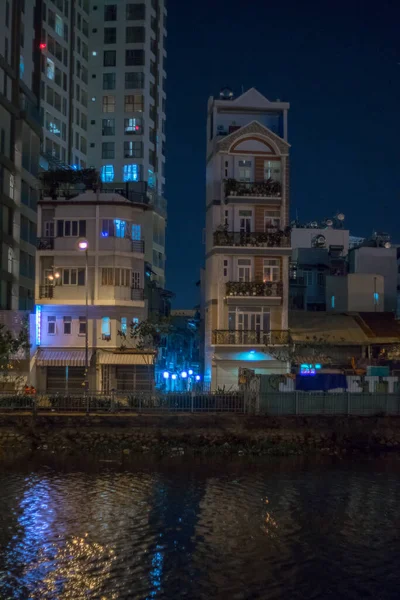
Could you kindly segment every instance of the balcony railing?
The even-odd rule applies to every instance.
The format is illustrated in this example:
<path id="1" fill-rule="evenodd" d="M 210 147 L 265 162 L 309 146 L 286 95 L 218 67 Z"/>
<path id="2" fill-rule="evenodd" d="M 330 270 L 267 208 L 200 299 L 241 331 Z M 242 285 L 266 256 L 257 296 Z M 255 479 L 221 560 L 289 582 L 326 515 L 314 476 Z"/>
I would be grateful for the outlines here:
<path id="1" fill-rule="evenodd" d="M 40 237 L 42 238 L 37 238 L 37 249 L 40 250 L 53 250 L 54 248 L 54 238 L 50 238 Z"/>
<path id="2" fill-rule="evenodd" d="M 271 282 L 263 282 L 251 281 L 247 282 L 226 282 L 226 296 L 259 297 L 281 297 L 283 292 L 283 285 L 281 281 Z"/>
<path id="3" fill-rule="evenodd" d="M 39 286 L 39 298 L 50 298 L 50 299 L 54 297 L 54 286 L 52 285 L 41 285 L 43 286 Z"/>
<path id="4" fill-rule="evenodd" d="M 135 252 L 143 254 L 144 252 L 144 241 L 138 240 L 132 240 L 132 252 Z"/>
<path id="5" fill-rule="evenodd" d="M 212 345 L 224 345 L 251 346 L 255 345 L 270 346 L 275 346 L 288 345 L 290 341 L 290 332 L 287 330 L 273 330 L 268 332 L 251 330 L 214 330 L 212 336 Z"/>
<path id="6" fill-rule="evenodd" d="M 214 232 L 214 246 L 221 246 L 254 247 L 275 247 L 290 248 L 290 235 L 280 230 L 272 232 L 231 232 L 223 230 Z"/>
<path id="7" fill-rule="evenodd" d="M 235 196 L 274 197 L 281 197 L 281 182 L 271 179 L 261 182 L 244 182 L 233 179 L 228 179 L 225 183 L 225 196 Z"/>
<path id="8" fill-rule="evenodd" d="M 144 290 L 139 288 L 131 288 L 131 300 L 140 300 L 140 301 L 144 300 Z"/>

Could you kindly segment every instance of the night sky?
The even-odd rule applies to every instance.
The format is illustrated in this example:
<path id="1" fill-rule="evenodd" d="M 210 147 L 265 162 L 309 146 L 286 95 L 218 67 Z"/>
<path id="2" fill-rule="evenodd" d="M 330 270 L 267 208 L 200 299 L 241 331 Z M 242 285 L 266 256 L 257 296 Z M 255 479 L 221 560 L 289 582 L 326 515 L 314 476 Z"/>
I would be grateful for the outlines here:
<path id="1" fill-rule="evenodd" d="M 291 145 L 291 214 L 303 221 L 326 218 L 340 210 L 346 214 L 345 224 L 354 235 L 368 235 L 374 230 L 388 231 L 399 243 L 400 149 L 400 4 L 399 0 L 346 0 L 288 0 L 279 3 L 266 0 L 201 0 L 196 3 L 185 0 L 168 0 L 167 118 L 167 179 L 166 194 L 168 201 L 167 258 L 167 288 L 176 293 L 174 308 L 192 308 L 199 300 L 196 285 L 204 258 L 202 235 L 205 219 L 205 158 L 207 98 L 217 94 L 223 86 L 230 86 L 238 96 L 243 88 L 255 87 L 270 100 L 289 101 L 289 141 Z"/>

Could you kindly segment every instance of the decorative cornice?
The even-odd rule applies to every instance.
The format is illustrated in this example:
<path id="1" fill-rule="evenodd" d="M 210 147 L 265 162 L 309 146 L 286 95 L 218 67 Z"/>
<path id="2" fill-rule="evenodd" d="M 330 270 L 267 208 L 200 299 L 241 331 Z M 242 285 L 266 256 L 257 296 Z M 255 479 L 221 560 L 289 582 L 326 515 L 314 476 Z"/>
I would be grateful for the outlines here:
<path id="1" fill-rule="evenodd" d="M 229 152 L 233 144 L 243 138 L 244 140 L 248 134 L 257 134 L 274 148 L 278 154 L 284 155 L 288 155 L 288 152 L 290 145 L 280 137 L 258 122 L 253 120 L 249 125 L 244 126 L 217 142 L 217 147 L 218 151 L 222 151 Z"/>

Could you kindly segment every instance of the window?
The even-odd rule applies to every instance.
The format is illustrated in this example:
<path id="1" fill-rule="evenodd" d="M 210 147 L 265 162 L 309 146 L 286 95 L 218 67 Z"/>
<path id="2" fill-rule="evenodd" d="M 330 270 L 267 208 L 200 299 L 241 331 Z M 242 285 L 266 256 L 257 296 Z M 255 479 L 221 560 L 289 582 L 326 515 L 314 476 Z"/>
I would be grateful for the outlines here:
<path id="1" fill-rule="evenodd" d="M 102 103 L 102 109 L 104 113 L 111 113 L 115 112 L 115 96 L 109 95 L 107 96 L 103 96 Z"/>
<path id="2" fill-rule="evenodd" d="M 102 222 L 101 236 L 104 237 L 113 237 L 115 232 L 114 225 L 114 220 L 110 219 L 103 219 Z"/>
<path id="3" fill-rule="evenodd" d="M 63 317 L 64 331 L 64 335 L 70 335 L 72 332 L 72 318 L 70 317 L 65 316 Z"/>
<path id="4" fill-rule="evenodd" d="M 335 308 L 335 297 L 333 294 L 331 297 L 331 307 L 332 309 Z"/>
<path id="5" fill-rule="evenodd" d="M 261 334 L 262 332 L 266 333 L 270 331 L 270 315 L 269 310 L 259 308 L 247 307 L 238 307 L 229 311 L 228 316 L 228 329 L 232 331 L 233 338 L 237 344 L 244 343 L 255 343 L 259 344 L 265 342 L 264 338 Z"/>
<path id="6" fill-rule="evenodd" d="M 103 142 L 102 145 L 102 158 L 108 158 L 106 159 L 114 158 L 115 156 L 115 143 L 113 142 Z"/>
<path id="7" fill-rule="evenodd" d="M 12 248 L 10 246 L 8 249 L 8 258 L 7 267 L 8 273 L 12 274 L 13 273 L 14 259 L 14 252 Z"/>
<path id="8" fill-rule="evenodd" d="M 124 101 L 124 112 L 137 112 L 135 111 L 142 112 L 144 109 L 144 99 L 143 95 L 126 95 Z"/>
<path id="9" fill-rule="evenodd" d="M 125 317 L 121 317 L 121 333 L 125 335 L 127 334 L 127 318 Z"/>
<path id="10" fill-rule="evenodd" d="M 116 42 L 116 28 L 114 27 L 107 27 L 105 28 L 104 29 L 104 44 L 115 44 Z"/>
<path id="11" fill-rule="evenodd" d="M 102 122 L 102 136 L 106 136 L 110 135 L 111 136 L 115 135 L 115 119 L 103 119 Z"/>
<path id="12" fill-rule="evenodd" d="M 145 4 L 136 4 L 130 3 L 126 5 L 126 20 L 144 20 L 145 18 Z"/>
<path id="13" fill-rule="evenodd" d="M 86 333 L 86 325 L 87 327 L 86 317 L 84 316 L 80 316 L 79 319 L 79 327 L 78 334 L 81 335 L 85 335 Z"/>
<path id="14" fill-rule="evenodd" d="M 128 66 L 144 66 L 144 60 L 145 62 L 144 54 L 144 50 L 136 49 L 129 49 L 125 50 L 125 65 Z"/>
<path id="15" fill-rule="evenodd" d="M 72 220 L 74 221 L 66 220 L 57 220 L 57 237 L 84 237 L 86 234 L 86 220 Z"/>
<path id="16" fill-rule="evenodd" d="M 54 80 L 55 76 L 55 65 L 53 61 L 51 59 L 47 58 L 46 61 L 46 75 L 49 79 Z"/>
<path id="17" fill-rule="evenodd" d="M 241 181 L 250 182 L 252 179 L 252 161 L 246 160 L 239 160 L 238 163 L 238 180 Z"/>
<path id="18" fill-rule="evenodd" d="M 47 238 L 53 238 L 54 236 L 54 221 L 46 221 L 45 220 L 43 230 L 44 228 L 44 236 Z"/>
<path id="19" fill-rule="evenodd" d="M 141 239 L 141 225 L 139 224 L 132 224 L 131 227 L 131 239 L 135 241 L 140 241 Z"/>
<path id="20" fill-rule="evenodd" d="M 125 75 L 125 89 L 142 89 L 144 86 L 144 73 L 140 72 L 126 72 Z"/>
<path id="21" fill-rule="evenodd" d="M 303 272 L 304 281 L 305 285 L 309 286 L 313 285 L 313 271 L 309 269 L 304 269 Z"/>
<path id="22" fill-rule="evenodd" d="M 106 67 L 115 67 L 116 65 L 116 51 L 114 50 L 105 50 L 103 53 L 103 66 Z"/>
<path id="23" fill-rule="evenodd" d="M 127 229 L 126 226 L 126 221 L 118 219 L 114 219 L 115 233 L 115 237 L 120 238 L 125 238 Z"/>
<path id="24" fill-rule="evenodd" d="M 111 336 L 111 322 L 109 317 L 103 317 L 101 321 L 101 328 L 102 338 L 110 338 Z"/>
<path id="25" fill-rule="evenodd" d="M 125 158 L 142 158 L 143 156 L 143 144 L 142 142 L 130 141 L 126 141 L 128 142 L 124 142 L 124 154 Z"/>
<path id="26" fill-rule="evenodd" d="M 228 259 L 224 259 L 223 264 L 223 276 L 226 277 L 228 276 Z"/>
<path id="27" fill-rule="evenodd" d="M 272 179 L 276 181 L 281 181 L 281 161 L 276 161 L 264 160 L 264 180 Z"/>
<path id="28" fill-rule="evenodd" d="M 104 73 L 103 76 L 103 89 L 107 90 L 109 89 L 111 90 L 115 89 L 116 81 L 116 76 L 115 72 L 113 73 Z"/>
<path id="29" fill-rule="evenodd" d="M 322 287 L 323 287 L 325 283 L 325 274 L 322 272 L 317 272 L 317 284 Z"/>
<path id="30" fill-rule="evenodd" d="M 141 289 L 140 282 L 140 272 L 133 271 L 132 274 L 132 288 L 135 289 Z"/>
<path id="31" fill-rule="evenodd" d="M 114 269 L 109 267 L 103 267 L 102 270 L 101 285 L 104 286 L 113 286 L 114 284 Z"/>
<path id="32" fill-rule="evenodd" d="M 280 259 L 264 259 L 263 264 L 263 282 L 275 282 L 280 280 Z"/>
<path id="33" fill-rule="evenodd" d="M 101 168 L 101 174 L 100 172 L 101 180 L 104 182 L 113 182 L 114 180 L 114 169 L 113 165 L 103 165 Z"/>
<path id="34" fill-rule="evenodd" d="M 68 268 L 62 270 L 62 284 L 69 286 L 85 286 L 85 269 L 83 268 L 75 269 L 77 268 Z"/>
<path id="35" fill-rule="evenodd" d="M 154 150 L 149 149 L 149 164 L 153 166 L 153 168 L 156 164 L 156 155 Z"/>
<path id="36" fill-rule="evenodd" d="M 277 210 L 266 209 L 265 211 L 264 209 L 264 231 L 275 230 L 280 228 L 280 212 L 281 211 Z"/>
<path id="37" fill-rule="evenodd" d="M 140 179 L 139 169 L 139 165 L 135 164 L 130 164 L 128 165 L 124 165 L 123 170 L 123 180 L 124 182 L 129 181 L 139 181 Z"/>
<path id="38" fill-rule="evenodd" d="M 105 5 L 104 8 L 104 21 L 116 21 L 117 19 L 117 7 L 114 3 L 113 5 Z"/>
<path id="39" fill-rule="evenodd" d="M 56 333 L 56 317 L 54 316 L 48 316 L 47 319 L 47 334 L 50 335 L 55 335 Z"/>
<path id="40" fill-rule="evenodd" d="M 57 34 L 61 37 L 63 37 L 64 33 L 63 21 L 61 17 L 58 15 L 56 15 L 55 20 L 55 30 Z"/>
<path id="41" fill-rule="evenodd" d="M 139 135 L 143 133 L 143 119 L 139 117 L 137 118 L 125 118 L 124 121 L 124 131 L 126 135 Z"/>
<path id="42" fill-rule="evenodd" d="M 239 282 L 247 282 L 251 281 L 252 277 L 252 259 L 238 259 L 237 264 L 237 277 Z"/>
<path id="43" fill-rule="evenodd" d="M 129 26 L 127 27 L 126 28 L 126 43 L 144 43 L 145 41 L 145 28 L 140 26 Z"/>
<path id="44" fill-rule="evenodd" d="M 50 8 L 48 11 L 48 23 L 50 27 L 55 28 L 55 14 Z"/>

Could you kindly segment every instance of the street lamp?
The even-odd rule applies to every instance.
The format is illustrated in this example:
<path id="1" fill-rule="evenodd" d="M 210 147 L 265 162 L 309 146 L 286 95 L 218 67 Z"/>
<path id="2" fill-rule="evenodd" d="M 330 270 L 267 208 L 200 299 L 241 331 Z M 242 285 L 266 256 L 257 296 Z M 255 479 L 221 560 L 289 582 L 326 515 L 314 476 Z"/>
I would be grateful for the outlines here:
<path id="1" fill-rule="evenodd" d="M 88 327 L 88 284 L 89 286 L 88 277 L 88 250 L 89 244 L 86 239 L 78 240 L 78 250 L 85 252 L 85 298 L 86 312 L 85 316 L 86 320 L 85 333 L 85 383 L 84 381 L 85 390 L 88 391 L 89 385 L 88 377 L 89 361 L 89 350 Z"/>

